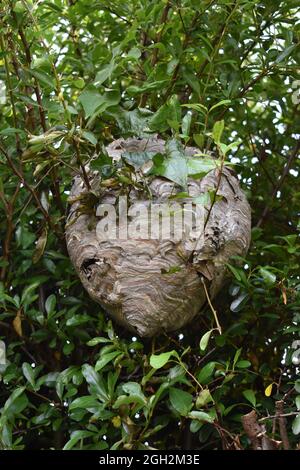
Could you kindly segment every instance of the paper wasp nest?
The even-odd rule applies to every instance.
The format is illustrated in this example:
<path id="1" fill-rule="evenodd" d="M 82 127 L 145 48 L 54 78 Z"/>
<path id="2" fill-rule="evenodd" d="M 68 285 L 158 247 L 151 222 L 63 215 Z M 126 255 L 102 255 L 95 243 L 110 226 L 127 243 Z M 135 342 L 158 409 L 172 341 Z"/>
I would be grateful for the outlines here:
<path id="1" fill-rule="evenodd" d="M 185 232 L 181 239 L 175 239 L 171 236 L 158 238 L 139 238 L 131 236 L 119 238 L 113 233 L 105 239 L 99 232 L 99 221 L 105 219 L 96 216 L 92 211 L 82 211 L 80 207 L 84 198 L 88 198 L 88 191 L 80 176 L 76 176 L 70 195 L 71 206 L 66 229 L 67 245 L 70 257 L 83 285 L 89 294 L 118 323 L 142 336 L 151 336 L 180 328 L 194 319 L 207 300 L 201 276 L 205 281 L 209 295 L 212 300 L 222 286 L 226 271 L 226 264 L 233 255 L 245 256 L 250 242 L 251 218 L 250 207 L 235 175 L 232 169 L 224 167 L 221 175 L 218 167 L 198 179 L 188 178 L 188 192 L 193 198 L 217 192 L 218 197 L 212 202 L 206 203 L 203 208 L 204 226 L 201 235 L 201 244 L 195 237 L 195 233 Z M 99 195 L 99 203 L 117 207 L 121 196 L 126 197 L 128 201 L 130 225 L 135 223 L 140 215 L 136 210 L 141 204 L 149 208 L 150 204 L 168 204 L 172 200 L 178 204 L 183 201 L 173 199 L 174 194 L 183 191 L 174 182 L 162 177 L 152 176 L 143 191 L 139 191 L 140 180 L 145 179 L 138 170 L 136 180 L 136 187 L 129 188 L 117 183 L 111 186 L 102 187 L 98 173 L 88 172 L 92 192 Z M 116 160 L 125 152 L 143 152 L 164 153 L 165 143 L 162 139 L 120 139 L 107 146 L 108 155 Z M 190 158 L 199 150 L 188 147 L 185 151 Z M 118 222 L 123 215 L 117 212 L 117 216 L 112 218 Z M 143 220 L 140 216 L 138 225 L 143 226 Z M 163 224 L 163 231 L 167 228 Z"/>

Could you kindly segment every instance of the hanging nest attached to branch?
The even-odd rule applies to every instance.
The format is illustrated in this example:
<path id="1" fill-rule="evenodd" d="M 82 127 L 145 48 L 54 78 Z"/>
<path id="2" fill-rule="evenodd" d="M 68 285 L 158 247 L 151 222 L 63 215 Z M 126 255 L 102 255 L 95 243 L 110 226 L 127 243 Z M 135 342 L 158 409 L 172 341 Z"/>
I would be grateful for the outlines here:
<path id="1" fill-rule="evenodd" d="M 66 238 L 69 255 L 82 283 L 92 299 L 98 302 L 111 317 L 126 328 L 137 333 L 141 336 L 153 336 L 163 332 L 177 330 L 193 320 L 207 301 L 203 280 L 209 296 L 212 300 L 223 285 L 226 273 L 226 265 L 232 256 L 245 256 L 250 242 L 251 218 L 250 207 L 235 175 L 232 169 L 224 167 L 221 173 L 217 166 L 199 179 L 188 178 L 187 183 L 188 194 L 193 197 L 213 195 L 205 206 L 204 212 L 206 221 L 203 241 L 200 245 L 195 238 L 186 237 L 179 241 L 168 239 L 109 239 L 101 241 L 97 235 L 97 219 L 94 208 L 100 203 L 109 203 L 117 206 L 119 196 L 126 193 L 128 197 L 128 206 L 134 208 L 139 203 L 163 203 L 182 190 L 177 184 L 163 177 L 154 176 L 145 178 L 142 171 L 149 163 L 145 162 L 144 167 L 137 169 L 133 186 L 123 184 L 115 179 L 102 181 L 97 171 L 89 170 L 88 175 L 91 187 L 89 191 L 80 176 L 76 176 L 71 192 L 70 199 L 71 206 L 66 229 Z M 149 139 L 120 139 L 107 146 L 107 153 L 115 162 L 126 152 L 132 155 L 138 153 L 165 154 L 165 141 L 155 138 Z M 187 147 L 184 151 L 188 159 L 192 158 L 199 150 Z M 143 190 L 138 189 L 146 179 L 148 183 L 143 185 Z"/>

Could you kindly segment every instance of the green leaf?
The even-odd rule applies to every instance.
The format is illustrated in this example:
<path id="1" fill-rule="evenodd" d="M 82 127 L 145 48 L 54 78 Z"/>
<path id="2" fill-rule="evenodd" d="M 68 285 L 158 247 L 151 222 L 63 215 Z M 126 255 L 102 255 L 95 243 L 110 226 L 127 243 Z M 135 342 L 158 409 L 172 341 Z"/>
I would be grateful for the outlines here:
<path id="1" fill-rule="evenodd" d="M 10 396 L 6 401 L 4 407 L 5 410 L 7 410 L 13 403 L 24 391 L 26 387 L 22 386 L 24 387 L 19 387 L 15 388 L 15 389 Z"/>
<path id="2" fill-rule="evenodd" d="M 224 99 L 226 100 L 222 100 L 214 105 L 209 109 L 209 113 L 215 109 L 221 106 L 226 105 L 231 103 L 231 100 Z"/>
<path id="3" fill-rule="evenodd" d="M 25 137 L 26 135 L 25 131 L 24 130 L 11 127 L 7 127 L 9 128 L 2 129 L 0 132 L 0 135 L 7 136 L 9 136 L 17 134 Z"/>
<path id="4" fill-rule="evenodd" d="M 75 80 L 74 79 L 73 84 L 76 88 L 83 89 L 85 85 L 85 80 L 84 82 L 83 78 L 79 78 Z"/>
<path id="5" fill-rule="evenodd" d="M 139 94 L 159 89 L 165 85 L 167 81 L 168 80 L 159 80 L 161 81 L 156 81 L 148 83 L 145 83 L 141 86 L 133 86 L 135 85 L 129 86 L 126 90 L 128 94 L 132 95 Z"/>
<path id="6" fill-rule="evenodd" d="M 81 430 L 77 431 L 73 431 L 71 435 L 71 439 L 67 442 L 63 448 L 63 450 L 70 450 L 82 439 L 90 437 L 95 436 L 95 432 L 93 432 L 85 430 Z"/>
<path id="7" fill-rule="evenodd" d="M 190 132 L 190 130 L 192 119 L 192 114 L 189 112 L 187 112 L 182 120 L 181 128 L 182 130 L 182 134 L 185 136 L 189 136 Z"/>
<path id="8" fill-rule="evenodd" d="M 31 365 L 30 364 L 25 362 L 25 363 L 22 364 L 22 371 L 25 377 L 33 388 L 35 388 L 35 372 Z"/>
<path id="9" fill-rule="evenodd" d="M 203 148 L 204 144 L 204 135 L 202 134 L 193 134 L 193 138 L 197 146 L 201 149 Z"/>
<path id="10" fill-rule="evenodd" d="M 199 394 L 197 397 L 196 402 L 196 407 L 197 409 L 201 408 L 207 404 L 214 401 L 209 390 L 207 389 L 203 389 Z"/>
<path id="11" fill-rule="evenodd" d="M 123 391 L 129 395 L 133 395 L 141 397 L 140 398 L 144 403 L 145 405 L 147 402 L 147 400 L 145 396 L 142 391 L 141 386 L 139 383 L 135 382 L 128 382 L 122 385 L 122 387 Z"/>
<path id="12" fill-rule="evenodd" d="M 153 116 L 153 112 L 148 109 L 142 108 L 138 108 L 130 111 L 119 109 L 114 113 L 111 109 L 110 112 L 115 119 L 123 136 L 128 135 L 138 137 L 149 137 L 150 128 L 149 127 L 150 118 Z"/>
<path id="13" fill-rule="evenodd" d="M 294 435 L 298 435 L 300 432 L 300 413 L 294 420 L 292 424 L 292 430 Z"/>
<path id="14" fill-rule="evenodd" d="M 2 410 L 2 414 L 6 416 L 9 420 L 13 420 L 15 416 L 16 416 L 21 413 L 27 407 L 28 403 L 28 399 L 25 393 L 24 394 L 25 387 L 16 387 L 15 389 L 6 401 L 4 405 L 4 413 Z"/>
<path id="15" fill-rule="evenodd" d="M 120 99 L 120 95 L 118 91 L 114 90 L 107 91 L 103 94 L 101 94 L 94 88 L 90 86 L 81 93 L 79 100 L 83 107 L 85 114 L 85 118 L 94 118 L 100 113 L 104 112 L 106 109 L 119 103 Z M 88 121 L 87 126 L 90 125 Z"/>
<path id="16" fill-rule="evenodd" d="M 214 418 L 210 415 L 209 414 L 202 411 L 191 411 L 188 415 L 188 417 L 194 420 L 197 420 L 201 422 L 212 423 L 214 422 Z"/>
<path id="17" fill-rule="evenodd" d="M 67 326 L 77 326 L 86 323 L 90 321 L 90 316 L 86 314 L 79 314 L 77 315 L 72 315 L 72 317 L 67 320 L 66 323 Z"/>
<path id="18" fill-rule="evenodd" d="M 213 374 L 215 367 L 216 363 L 214 362 L 210 362 L 203 367 L 198 375 L 198 380 L 201 384 L 205 384 L 208 383 Z"/>
<path id="19" fill-rule="evenodd" d="M 53 294 L 51 294 L 46 300 L 45 304 L 45 308 L 46 312 L 48 315 L 49 317 L 55 311 L 56 303 L 56 296 Z"/>
<path id="20" fill-rule="evenodd" d="M 153 158 L 157 153 L 155 152 L 143 151 L 139 151 L 141 152 L 124 152 L 122 155 L 122 159 L 123 157 L 126 161 L 126 162 L 133 166 L 136 170 L 140 168 L 147 162 L 152 160 Z"/>
<path id="21" fill-rule="evenodd" d="M 115 358 L 121 354 L 124 354 L 120 351 L 114 351 L 107 354 L 105 354 L 96 362 L 95 369 L 97 372 L 104 368 L 105 366 Z"/>
<path id="22" fill-rule="evenodd" d="M 260 267 L 259 272 L 266 284 L 271 285 L 273 285 L 276 281 L 276 275 L 272 273 L 272 272 L 265 268 Z"/>
<path id="23" fill-rule="evenodd" d="M 147 400 L 142 391 L 139 383 L 133 382 L 128 382 L 122 385 L 123 391 L 129 395 L 120 395 L 114 403 L 113 408 L 116 409 L 123 405 L 127 405 L 132 403 L 136 403 L 135 411 L 140 408 L 147 405 Z"/>
<path id="24" fill-rule="evenodd" d="M 106 402 L 109 399 L 103 378 L 95 371 L 93 367 L 88 364 L 84 364 L 82 367 L 82 372 L 84 377 L 87 382 L 91 387 L 91 391 L 97 395 L 102 402 Z"/>
<path id="25" fill-rule="evenodd" d="M 233 266 L 227 263 L 226 265 L 230 270 L 233 274 L 235 278 L 239 281 L 241 281 L 241 278 L 240 269 Z"/>
<path id="26" fill-rule="evenodd" d="M 124 405 L 129 405 L 133 403 L 136 405 L 134 409 L 136 411 L 142 407 L 146 405 L 144 401 L 140 396 L 136 395 L 129 395 L 131 396 L 125 395 L 119 395 L 112 407 L 113 409 L 117 409 Z"/>
<path id="27" fill-rule="evenodd" d="M 192 406 L 193 398 L 193 396 L 189 393 L 177 388 L 171 387 L 169 390 L 169 396 L 171 404 L 180 415 L 185 416 L 188 414 Z"/>
<path id="28" fill-rule="evenodd" d="M 199 346 L 201 351 L 205 351 L 208 345 L 209 340 L 211 335 L 214 330 L 215 329 L 211 329 L 203 335 L 200 341 Z"/>
<path id="29" fill-rule="evenodd" d="M 233 368 L 234 368 L 239 359 L 240 356 L 242 351 L 242 348 L 239 348 L 235 353 L 235 355 L 233 361 Z"/>
<path id="30" fill-rule="evenodd" d="M 83 131 L 82 133 L 82 137 L 83 136 L 85 140 L 89 141 L 91 144 L 96 145 L 98 141 L 96 137 L 92 132 L 88 131 Z"/>
<path id="31" fill-rule="evenodd" d="M 238 147 L 239 144 L 240 146 L 241 141 L 239 140 L 237 141 L 230 143 L 232 144 L 226 145 L 222 143 L 219 144 L 221 150 L 224 155 L 225 155 L 231 150 L 234 148 Z M 230 163 L 226 162 L 226 166 L 227 165 Z"/>
<path id="32" fill-rule="evenodd" d="M 256 405 L 256 399 L 255 392 L 253 390 L 249 389 L 244 391 L 243 392 L 244 397 L 252 404 L 253 407 L 257 406 Z"/>
<path id="33" fill-rule="evenodd" d="M 91 408 L 95 408 L 101 406 L 99 402 L 95 396 L 87 395 L 88 396 L 83 396 L 75 399 L 75 400 L 70 403 L 69 408 L 70 411 L 79 408 L 85 409 L 89 410 Z"/>
<path id="34" fill-rule="evenodd" d="M 187 159 L 187 163 L 188 173 L 189 176 L 197 177 L 201 177 L 205 175 L 209 172 L 217 168 L 217 165 L 218 161 L 214 159 L 208 157 L 204 158 L 196 158 L 196 155 L 195 157 Z"/>
<path id="35" fill-rule="evenodd" d="M 166 147 L 166 158 L 161 157 L 157 154 L 153 159 L 154 165 L 151 171 L 154 175 L 162 176 L 172 181 L 185 188 L 186 188 L 188 174 L 187 159 L 184 153 L 183 147 L 179 141 L 175 139 L 172 139 L 167 142 Z"/>
<path id="36" fill-rule="evenodd" d="M 219 144 L 221 139 L 224 128 L 224 120 L 220 120 L 222 121 L 216 121 L 213 127 L 212 135 L 213 139 L 216 144 Z"/>
<path id="37" fill-rule="evenodd" d="M 236 365 L 236 367 L 241 368 L 247 368 L 251 367 L 251 362 L 246 360 L 240 360 L 242 361 L 238 361 Z"/>
<path id="38" fill-rule="evenodd" d="M 300 395 L 298 395 L 295 399 L 295 401 L 296 407 L 299 412 L 300 408 Z"/>
<path id="39" fill-rule="evenodd" d="M 292 51 L 296 48 L 296 45 L 294 44 L 292 45 L 287 47 L 284 51 L 279 54 L 275 61 L 275 64 L 279 64 L 281 62 L 290 55 Z"/>
<path id="40" fill-rule="evenodd" d="M 299 379 L 295 381 L 294 387 L 297 392 L 300 393 L 300 381 Z"/>
<path id="41" fill-rule="evenodd" d="M 96 337 L 90 340 L 86 343 L 89 346 L 95 346 L 101 343 L 109 343 L 113 342 L 108 338 L 102 337 Z"/>
<path id="42" fill-rule="evenodd" d="M 200 112 L 205 115 L 209 112 L 208 111 L 207 107 L 199 103 L 197 104 L 185 104 L 181 105 L 190 109 L 196 110 L 196 111 Z"/>
<path id="43" fill-rule="evenodd" d="M 172 95 L 172 97 L 163 105 L 156 112 L 149 120 L 149 125 L 152 130 L 161 132 L 166 131 L 170 127 L 175 128 L 176 132 L 179 128 L 181 119 L 181 109 L 179 101 L 177 95 Z M 169 125 L 171 121 L 171 126 Z"/>
<path id="44" fill-rule="evenodd" d="M 152 368 L 158 369 L 164 367 L 172 356 L 178 357 L 178 355 L 176 351 L 174 350 L 167 352 L 159 354 L 159 355 L 152 354 L 150 357 L 150 364 Z"/>
<path id="45" fill-rule="evenodd" d="M 38 262 L 43 255 L 47 242 L 48 233 L 46 227 L 42 232 L 37 241 L 34 252 L 32 258 L 32 260 L 34 264 Z"/>
<path id="46" fill-rule="evenodd" d="M 247 299 L 248 301 L 249 296 L 246 292 L 242 292 L 237 298 L 233 300 L 233 301 L 230 305 L 230 310 L 235 313 L 240 311 L 246 303 Z"/>
<path id="47" fill-rule="evenodd" d="M 99 72 L 97 72 L 94 82 L 94 86 L 98 87 L 99 86 L 103 84 L 106 80 L 110 78 L 113 71 L 114 71 L 115 65 L 114 61 L 112 61 L 101 69 Z"/>
<path id="48" fill-rule="evenodd" d="M 55 90 L 56 88 L 56 84 L 54 79 L 48 74 L 40 69 L 41 70 L 28 70 L 31 75 L 35 77 L 38 81 L 50 88 L 51 90 Z"/>

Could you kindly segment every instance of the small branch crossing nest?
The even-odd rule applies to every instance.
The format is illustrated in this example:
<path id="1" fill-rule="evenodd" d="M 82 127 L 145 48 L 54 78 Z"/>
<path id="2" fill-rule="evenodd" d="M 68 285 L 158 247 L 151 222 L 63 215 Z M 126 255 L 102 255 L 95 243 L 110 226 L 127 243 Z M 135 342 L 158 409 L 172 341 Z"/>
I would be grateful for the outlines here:
<path id="1" fill-rule="evenodd" d="M 76 176 L 71 192 L 70 199 L 71 206 L 66 229 L 66 236 L 69 255 L 82 283 L 92 299 L 98 302 L 118 323 L 142 336 L 153 336 L 165 331 L 176 330 L 193 320 L 207 301 L 203 281 L 212 300 L 224 283 L 227 263 L 233 255 L 244 256 L 248 249 L 250 241 L 251 220 L 250 207 L 234 173 L 230 168 L 224 167 L 221 174 L 217 167 L 198 179 L 188 178 L 188 194 L 194 197 L 210 194 L 210 202 L 204 206 L 205 227 L 201 245 L 193 238 L 186 237 L 178 241 L 171 239 L 110 239 L 99 241 L 97 234 L 97 218 L 93 210 L 81 210 L 84 201 L 92 194 L 98 202 L 118 205 L 118 198 L 124 191 L 122 184 L 110 185 L 103 185 L 97 172 L 87 171 L 92 192 L 89 192 L 80 176 Z M 139 203 L 160 203 L 169 201 L 170 197 L 183 190 L 173 182 L 163 177 L 153 176 L 148 179 L 147 190 L 141 192 L 134 187 L 127 186 L 128 206 L 132 207 Z M 153 138 L 151 139 L 120 139 L 107 146 L 108 155 L 115 160 L 119 159 L 124 152 L 150 152 L 163 154 L 165 150 L 165 141 Z M 189 159 L 199 151 L 193 148 L 186 148 L 185 152 Z M 138 175 L 136 179 L 138 186 L 140 180 Z"/>

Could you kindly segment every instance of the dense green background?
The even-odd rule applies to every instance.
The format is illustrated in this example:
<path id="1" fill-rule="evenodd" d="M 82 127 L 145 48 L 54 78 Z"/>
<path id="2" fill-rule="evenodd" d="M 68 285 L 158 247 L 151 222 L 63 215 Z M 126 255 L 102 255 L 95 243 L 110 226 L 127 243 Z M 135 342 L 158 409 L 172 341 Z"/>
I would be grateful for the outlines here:
<path id="1" fill-rule="evenodd" d="M 190 449 L 249 448 L 240 417 L 255 408 L 259 418 L 275 415 L 275 402 L 283 399 L 289 445 L 296 448 L 300 425 L 300 387 L 297 346 L 293 342 L 300 339 L 299 222 L 300 207 L 299 176 L 299 109 L 296 80 L 299 72 L 299 1 L 217 0 L 97 1 L 93 0 L 17 1 L 2 0 L 0 15 L 0 79 L 6 83 L 6 103 L 0 102 L 0 205 L 1 229 L 0 337 L 7 347 L 7 365 L 0 365 L 0 447 L 10 449 L 89 449 L 122 448 Z M 231 280 L 214 303 L 224 334 L 214 331 L 199 342 L 203 335 L 216 326 L 209 308 L 186 330 L 143 342 L 112 324 L 83 290 L 67 256 L 64 239 L 64 226 L 72 177 L 92 156 L 101 155 L 94 163 L 107 177 L 113 172 L 106 164 L 101 147 L 119 136 L 144 135 L 155 132 L 207 150 L 221 150 L 212 134 L 224 119 L 223 144 L 236 143 L 226 156 L 234 165 L 253 210 L 252 244 L 246 260 L 230 270 Z M 273 418 L 264 420 L 270 437 L 282 440 Z"/>

